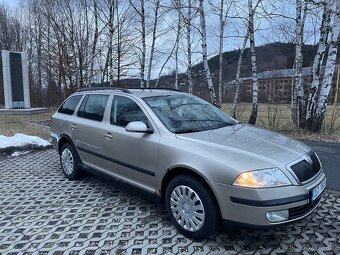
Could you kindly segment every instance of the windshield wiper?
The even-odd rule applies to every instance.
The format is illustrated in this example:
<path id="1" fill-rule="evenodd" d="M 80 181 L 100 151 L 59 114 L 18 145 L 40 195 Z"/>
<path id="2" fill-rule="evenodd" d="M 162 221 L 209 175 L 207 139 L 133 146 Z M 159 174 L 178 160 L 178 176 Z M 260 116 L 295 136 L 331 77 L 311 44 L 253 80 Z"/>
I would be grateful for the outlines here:
<path id="1" fill-rule="evenodd" d="M 179 134 L 188 133 L 192 133 L 196 132 L 205 131 L 206 129 L 201 130 L 203 129 L 186 129 L 184 130 L 177 131 L 174 133 Z"/>

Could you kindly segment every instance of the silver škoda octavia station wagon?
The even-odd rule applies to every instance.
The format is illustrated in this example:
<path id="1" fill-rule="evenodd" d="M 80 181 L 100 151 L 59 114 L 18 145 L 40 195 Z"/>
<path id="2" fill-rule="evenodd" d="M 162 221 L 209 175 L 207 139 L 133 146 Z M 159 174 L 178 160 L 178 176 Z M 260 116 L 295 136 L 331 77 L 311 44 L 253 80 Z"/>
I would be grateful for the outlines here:
<path id="1" fill-rule="evenodd" d="M 77 178 L 81 170 L 94 170 L 108 175 L 154 194 L 163 200 L 173 223 L 183 234 L 195 239 L 202 239 L 210 236 L 216 232 L 220 223 L 233 223 L 261 227 L 276 226 L 299 220 L 311 214 L 320 202 L 320 197 L 326 186 L 326 179 L 319 158 L 310 148 L 299 142 L 277 133 L 249 125 L 240 123 L 205 101 L 189 94 L 168 89 L 124 89 L 103 88 L 81 90 L 70 96 L 59 108 L 52 118 L 51 136 L 54 148 L 59 152 L 62 169 L 65 176 L 71 180 Z"/>

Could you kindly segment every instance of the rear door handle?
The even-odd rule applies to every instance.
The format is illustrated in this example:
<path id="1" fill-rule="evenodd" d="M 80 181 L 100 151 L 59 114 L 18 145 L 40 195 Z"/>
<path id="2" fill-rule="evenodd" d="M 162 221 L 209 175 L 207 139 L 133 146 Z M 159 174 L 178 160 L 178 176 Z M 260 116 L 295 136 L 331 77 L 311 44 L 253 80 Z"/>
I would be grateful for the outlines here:
<path id="1" fill-rule="evenodd" d="M 107 133 L 105 133 L 104 136 L 107 140 L 111 139 L 112 137 L 111 133 L 109 132 Z"/>
<path id="2" fill-rule="evenodd" d="M 77 126 L 75 125 L 77 124 L 71 124 L 71 129 L 74 130 L 75 130 Z"/>

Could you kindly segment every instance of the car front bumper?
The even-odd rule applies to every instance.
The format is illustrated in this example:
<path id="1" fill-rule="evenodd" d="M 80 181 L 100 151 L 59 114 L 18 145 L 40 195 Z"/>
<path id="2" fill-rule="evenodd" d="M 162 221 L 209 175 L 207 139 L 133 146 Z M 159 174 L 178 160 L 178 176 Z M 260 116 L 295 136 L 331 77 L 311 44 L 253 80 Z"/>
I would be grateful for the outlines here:
<path id="1" fill-rule="evenodd" d="M 325 176 L 322 170 L 318 175 L 306 184 L 297 186 L 290 186 L 274 188 L 254 189 L 240 187 L 213 182 L 209 182 L 214 192 L 220 207 L 222 219 L 225 221 L 243 224 L 243 225 L 265 227 L 275 226 L 290 223 L 305 218 L 316 209 L 320 201 L 322 194 L 320 194 L 313 202 L 311 199 L 311 193 L 313 189 L 325 181 Z M 289 215 L 287 219 L 277 222 L 270 222 L 267 217 L 266 213 L 279 211 L 286 211 Z"/>

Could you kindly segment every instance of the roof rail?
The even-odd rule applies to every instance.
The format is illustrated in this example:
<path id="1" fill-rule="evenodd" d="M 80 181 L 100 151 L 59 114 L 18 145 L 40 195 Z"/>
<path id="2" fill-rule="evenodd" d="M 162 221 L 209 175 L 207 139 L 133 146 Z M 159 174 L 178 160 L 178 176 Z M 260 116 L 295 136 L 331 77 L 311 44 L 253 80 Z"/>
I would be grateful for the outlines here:
<path id="1" fill-rule="evenodd" d="M 169 90 L 171 91 L 184 92 L 180 90 L 175 88 L 166 88 L 162 87 L 158 88 L 145 88 L 137 87 L 133 87 L 131 88 L 127 88 L 128 90 L 133 89 L 148 90 Z"/>
<path id="2" fill-rule="evenodd" d="M 114 87 L 88 87 L 86 88 L 82 88 L 77 91 L 78 92 L 88 91 L 105 90 L 117 90 L 127 93 L 131 94 L 131 93 L 128 89 L 124 88 Z"/>

